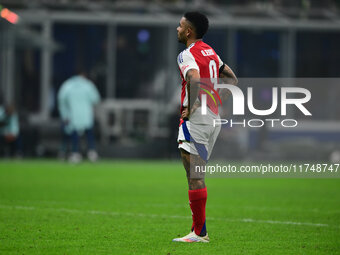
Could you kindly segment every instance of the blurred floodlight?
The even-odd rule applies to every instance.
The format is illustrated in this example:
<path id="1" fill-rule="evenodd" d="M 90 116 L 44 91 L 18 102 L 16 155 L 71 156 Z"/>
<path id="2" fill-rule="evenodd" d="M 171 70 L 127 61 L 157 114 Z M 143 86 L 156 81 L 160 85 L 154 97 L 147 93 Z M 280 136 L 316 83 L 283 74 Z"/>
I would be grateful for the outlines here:
<path id="1" fill-rule="evenodd" d="M 19 16 L 15 13 L 6 8 L 3 8 L 0 4 L 0 16 L 5 19 L 9 22 L 13 24 L 16 24 L 19 20 Z"/>

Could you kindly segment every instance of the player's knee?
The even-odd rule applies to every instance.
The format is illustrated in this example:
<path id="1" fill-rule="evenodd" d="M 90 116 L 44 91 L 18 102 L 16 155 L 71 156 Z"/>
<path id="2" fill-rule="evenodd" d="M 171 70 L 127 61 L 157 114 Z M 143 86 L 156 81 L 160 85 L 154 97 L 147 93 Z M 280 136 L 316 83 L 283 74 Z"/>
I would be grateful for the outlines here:
<path id="1" fill-rule="evenodd" d="M 189 179 L 189 189 L 192 190 L 200 189 L 205 188 L 205 184 L 204 179 Z"/>

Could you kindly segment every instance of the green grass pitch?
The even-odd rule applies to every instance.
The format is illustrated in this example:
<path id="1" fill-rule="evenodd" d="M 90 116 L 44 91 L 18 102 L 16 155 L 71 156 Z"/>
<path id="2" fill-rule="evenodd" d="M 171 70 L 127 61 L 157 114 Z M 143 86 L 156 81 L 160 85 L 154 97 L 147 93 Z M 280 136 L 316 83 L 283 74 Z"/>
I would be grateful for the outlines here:
<path id="1" fill-rule="evenodd" d="M 96 164 L 84 163 L 77 166 L 55 161 L 33 161 L 25 160 L 16 162 L 0 161 L 0 254 L 162 254 L 166 255 L 185 254 L 323 254 L 340 254 L 340 179 L 207 179 L 208 194 L 207 211 L 207 227 L 211 242 L 207 244 L 201 243 L 172 243 L 172 238 L 189 233 L 191 221 L 185 174 L 180 162 L 156 161 L 104 161 Z"/>

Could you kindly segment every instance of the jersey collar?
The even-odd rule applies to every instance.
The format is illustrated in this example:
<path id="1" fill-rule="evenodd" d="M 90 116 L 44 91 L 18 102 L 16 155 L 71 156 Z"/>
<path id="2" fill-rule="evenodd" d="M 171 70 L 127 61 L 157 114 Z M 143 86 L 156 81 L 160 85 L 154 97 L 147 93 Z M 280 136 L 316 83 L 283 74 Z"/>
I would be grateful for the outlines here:
<path id="1" fill-rule="evenodd" d="M 187 49 L 189 49 L 193 47 L 196 43 L 202 42 L 202 40 L 197 40 L 199 41 L 194 42 L 187 47 Z"/>

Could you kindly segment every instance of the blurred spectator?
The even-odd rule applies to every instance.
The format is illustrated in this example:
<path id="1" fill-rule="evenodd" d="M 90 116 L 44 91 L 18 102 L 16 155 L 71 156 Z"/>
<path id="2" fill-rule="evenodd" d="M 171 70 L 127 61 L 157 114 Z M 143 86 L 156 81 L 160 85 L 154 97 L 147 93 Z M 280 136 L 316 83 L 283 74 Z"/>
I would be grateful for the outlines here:
<path id="1" fill-rule="evenodd" d="M 72 148 L 72 152 L 69 158 L 70 162 L 77 163 L 81 161 L 82 159 L 79 148 L 79 137 L 85 134 L 87 139 L 87 156 L 90 161 L 95 161 L 98 159 L 98 155 L 95 149 L 95 141 L 93 128 L 94 124 L 94 107 L 100 100 L 100 95 L 95 85 L 90 80 L 86 78 L 86 72 L 81 72 L 77 75 L 70 78 L 63 83 L 58 93 L 58 102 L 59 112 L 62 120 L 63 128 L 63 142 L 65 146 L 68 136 L 71 141 Z"/>
<path id="2" fill-rule="evenodd" d="M 0 106 L 0 148 L 5 156 L 9 155 L 11 156 L 15 155 L 19 158 L 22 154 L 19 123 L 18 115 L 15 109 L 14 105 L 9 104 L 4 106 Z"/>

